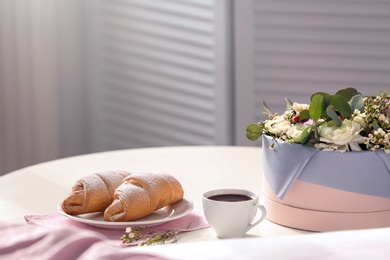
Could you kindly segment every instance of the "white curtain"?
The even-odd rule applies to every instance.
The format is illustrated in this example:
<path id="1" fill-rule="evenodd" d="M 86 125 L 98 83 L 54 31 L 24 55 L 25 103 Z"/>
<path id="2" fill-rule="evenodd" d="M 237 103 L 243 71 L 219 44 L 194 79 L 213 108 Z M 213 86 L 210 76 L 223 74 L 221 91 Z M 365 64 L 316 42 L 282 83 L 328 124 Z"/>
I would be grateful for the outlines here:
<path id="1" fill-rule="evenodd" d="M 160 0 L 156 1 L 128 0 L 0 0 L 0 174 L 33 164 L 67 156 L 99 151 L 150 146 L 175 145 L 223 145 L 232 144 L 232 89 L 230 11 L 231 1 L 219 0 Z"/>
<path id="2" fill-rule="evenodd" d="M 32 1 L 22 0 L 0 0 L 0 7 L 0 174 L 21 167 L 58 157 L 59 149 L 58 96 L 57 49 L 56 34 L 55 1 L 49 0 L 36 0 Z"/>

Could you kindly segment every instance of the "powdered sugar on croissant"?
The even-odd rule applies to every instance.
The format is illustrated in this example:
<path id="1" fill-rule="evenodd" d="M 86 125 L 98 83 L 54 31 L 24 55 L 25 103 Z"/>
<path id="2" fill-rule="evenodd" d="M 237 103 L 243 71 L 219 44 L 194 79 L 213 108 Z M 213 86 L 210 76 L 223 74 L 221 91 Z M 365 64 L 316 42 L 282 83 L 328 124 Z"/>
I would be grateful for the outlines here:
<path id="1" fill-rule="evenodd" d="M 179 181 L 169 174 L 139 173 L 141 174 L 133 174 L 127 177 L 123 182 L 116 190 L 114 194 L 114 199 L 111 205 L 104 211 L 104 219 L 107 221 L 129 221 L 144 217 L 152 213 L 156 210 L 176 202 L 182 199 L 184 192 Z"/>
<path id="2" fill-rule="evenodd" d="M 103 212 L 112 202 L 116 188 L 123 182 L 124 178 L 130 175 L 130 173 L 126 171 L 105 171 L 96 173 L 90 174 L 78 180 L 72 188 L 72 190 L 68 197 L 62 202 L 62 210 L 68 214 L 74 215 L 95 212 Z"/>

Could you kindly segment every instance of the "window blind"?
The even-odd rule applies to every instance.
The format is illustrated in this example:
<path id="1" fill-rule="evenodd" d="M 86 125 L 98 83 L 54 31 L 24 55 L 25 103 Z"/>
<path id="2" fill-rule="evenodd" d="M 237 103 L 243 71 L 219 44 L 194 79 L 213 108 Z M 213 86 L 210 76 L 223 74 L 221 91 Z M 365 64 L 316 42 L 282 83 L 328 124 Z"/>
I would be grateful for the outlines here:
<path id="1" fill-rule="evenodd" d="M 284 98 L 287 97 L 293 101 L 308 103 L 309 94 L 318 91 L 333 93 L 339 89 L 353 86 L 366 95 L 375 95 L 378 90 L 390 90 L 390 1 L 366 0 L 351 1 L 347 0 L 336 1 L 328 0 L 253 0 L 243 6 L 252 15 L 244 21 L 251 29 L 246 36 L 253 59 L 245 64 L 252 73 L 246 74 L 250 79 L 250 85 L 241 99 L 250 99 L 251 106 L 248 110 L 245 123 L 250 121 L 255 122 L 266 119 L 262 103 L 264 99 L 273 112 L 283 113 L 284 109 Z"/>
<path id="2" fill-rule="evenodd" d="M 94 150 L 105 150 L 151 146 L 225 144 L 230 143 L 229 117 L 223 116 L 230 100 L 225 88 L 229 88 L 226 80 L 225 59 L 217 45 L 223 50 L 228 48 L 227 34 L 223 28 L 227 23 L 219 21 L 228 19 L 226 12 L 219 10 L 229 8 L 226 1 L 160 1 L 114 0 L 96 2 L 94 7 L 97 14 L 91 20 L 93 35 L 90 39 L 92 58 L 90 81 L 92 98 L 91 137 Z"/>

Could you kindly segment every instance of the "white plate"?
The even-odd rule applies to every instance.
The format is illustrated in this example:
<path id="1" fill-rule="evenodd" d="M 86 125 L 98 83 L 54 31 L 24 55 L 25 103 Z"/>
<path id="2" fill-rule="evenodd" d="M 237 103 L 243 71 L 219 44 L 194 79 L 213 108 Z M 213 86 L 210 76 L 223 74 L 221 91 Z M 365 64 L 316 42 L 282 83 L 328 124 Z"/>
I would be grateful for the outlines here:
<path id="1" fill-rule="evenodd" d="M 144 226 L 146 225 L 151 226 L 161 224 L 184 216 L 190 213 L 194 209 L 193 202 L 188 200 L 185 198 L 171 205 L 165 207 L 156 211 L 150 215 L 140 219 L 134 221 L 128 222 L 110 222 L 104 221 L 103 214 L 102 212 L 84 214 L 76 215 L 70 215 L 64 212 L 61 207 L 61 203 L 57 205 L 57 209 L 59 213 L 69 218 L 79 222 L 98 227 L 112 229 L 122 229 L 131 226 Z"/>

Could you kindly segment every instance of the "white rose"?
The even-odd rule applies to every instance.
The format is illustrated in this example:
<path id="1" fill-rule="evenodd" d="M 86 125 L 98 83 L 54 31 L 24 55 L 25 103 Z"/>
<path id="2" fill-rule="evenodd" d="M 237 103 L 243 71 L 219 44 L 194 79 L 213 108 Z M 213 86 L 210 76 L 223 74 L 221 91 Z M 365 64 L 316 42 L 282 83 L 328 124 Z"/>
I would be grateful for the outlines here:
<path id="1" fill-rule="evenodd" d="M 293 105 L 292 109 L 299 113 L 300 112 L 304 110 L 308 110 L 309 109 L 309 105 L 307 104 L 303 104 L 294 102 Z"/>
<path id="2" fill-rule="evenodd" d="M 285 120 L 283 116 L 276 116 L 271 120 L 267 120 L 267 122 L 265 124 L 266 129 L 270 132 L 276 135 L 280 136 L 283 134 L 285 134 L 291 125 L 290 122 Z"/>
<path id="3" fill-rule="evenodd" d="M 328 123 L 325 123 L 318 127 L 320 137 L 320 141 L 330 144 L 345 145 L 351 142 L 364 143 L 364 138 L 359 134 L 361 130 L 361 126 L 359 123 L 349 120 L 345 119 L 340 127 L 334 126 L 328 126 Z"/>
<path id="4" fill-rule="evenodd" d="M 301 137 L 302 133 L 308 126 L 303 124 L 294 124 L 288 129 L 286 133 L 288 137 L 294 141 L 295 142 L 299 142 L 301 141 Z"/>
<path id="5" fill-rule="evenodd" d="M 333 144 L 318 143 L 314 144 L 316 148 L 320 149 L 324 151 L 331 151 L 346 152 L 348 149 L 347 145 L 344 145 L 338 146 L 334 144 Z"/>
<path id="6" fill-rule="evenodd" d="M 353 120 L 354 122 L 359 123 L 362 128 L 365 128 L 367 124 L 366 123 L 364 119 L 365 117 L 365 113 L 360 113 L 360 111 L 359 110 L 355 110 Z"/>

